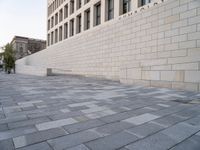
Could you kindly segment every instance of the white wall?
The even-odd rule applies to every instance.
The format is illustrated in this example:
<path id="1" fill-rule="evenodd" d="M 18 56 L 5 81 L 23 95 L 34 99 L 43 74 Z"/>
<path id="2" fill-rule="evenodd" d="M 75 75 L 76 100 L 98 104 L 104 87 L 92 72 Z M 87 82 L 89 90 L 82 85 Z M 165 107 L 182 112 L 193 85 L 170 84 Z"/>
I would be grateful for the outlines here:
<path id="1" fill-rule="evenodd" d="M 56 44 L 42 51 L 17 61 L 17 64 L 57 68 L 65 70 L 70 70 L 75 74 L 94 76 L 101 76 L 109 79 L 118 80 L 124 83 L 133 84 L 141 84 L 147 86 L 156 86 L 190 90 L 200 91 L 200 0 L 167 0 L 167 1 L 154 7 L 144 9 L 142 13 L 130 13 L 105 23 L 90 30 L 77 35 L 71 38 Z"/>

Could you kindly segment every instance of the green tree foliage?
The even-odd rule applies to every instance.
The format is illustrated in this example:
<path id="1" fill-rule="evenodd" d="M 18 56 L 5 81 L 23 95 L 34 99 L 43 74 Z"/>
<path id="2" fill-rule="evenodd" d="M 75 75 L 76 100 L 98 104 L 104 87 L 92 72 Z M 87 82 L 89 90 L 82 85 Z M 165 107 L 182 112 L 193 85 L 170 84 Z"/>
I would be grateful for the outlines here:
<path id="1" fill-rule="evenodd" d="M 15 69 L 15 57 L 12 45 L 8 43 L 4 48 L 4 54 L 3 52 L 4 58 L 5 71 L 8 73 L 10 73 L 12 69 Z"/>

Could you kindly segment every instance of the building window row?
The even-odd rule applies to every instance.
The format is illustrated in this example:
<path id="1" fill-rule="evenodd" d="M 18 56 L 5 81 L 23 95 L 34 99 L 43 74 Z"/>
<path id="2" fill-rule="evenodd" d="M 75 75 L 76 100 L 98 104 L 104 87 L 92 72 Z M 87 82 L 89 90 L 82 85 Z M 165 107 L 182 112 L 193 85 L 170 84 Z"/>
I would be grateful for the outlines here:
<path id="1" fill-rule="evenodd" d="M 48 11 L 48 16 L 49 16 L 62 4 L 64 4 L 62 3 L 66 1 L 64 0 L 54 0 L 51 4 L 50 6 L 49 4 Z M 77 4 L 76 8 L 77 10 L 81 8 L 82 6 L 82 0 L 77 0 Z M 72 0 L 70 1 L 70 5 L 72 9 L 71 13 L 72 12 L 73 14 L 75 6 L 73 5 L 75 4 L 74 0 Z M 91 1 L 89 0 L 84 0 L 84 4 L 86 4 Z"/>
<path id="2" fill-rule="evenodd" d="M 60 26 L 56 29 L 48 34 L 47 39 L 48 37 L 48 45 L 51 45 L 69 37 L 73 36 L 82 32 L 82 30 L 86 30 L 90 29 L 91 25 L 93 26 L 97 26 L 101 24 L 102 18 L 101 1 L 95 4 L 94 5 L 94 6 L 87 9 L 82 13 L 76 16 L 76 17 L 69 20 L 62 26 Z M 64 8 L 61 8 L 58 13 L 57 13 L 48 20 L 48 30 L 49 30 L 59 23 L 58 22 L 64 21 L 63 20 L 63 18 L 67 18 L 68 17 L 68 13 L 74 13 L 74 0 L 70 0 L 70 3 L 65 5 Z M 105 21 L 108 21 L 114 18 L 114 4 L 115 0 L 106 0 L 105 6 Z M 131 11 L 131 1 L 133 0 L 120 0 L 120 10 L 119 14 L 124 14 L 130 11 Z M 147 4 L 151 2 L 151 0 L 142 0 L 139 2 L 141 2 L 140 6 L 146 5 Z M 90 0 L 86 0 L 83 2 L 88 3 L 89 1 Z M 91 14 L 91 9 L 93 9 L 93 14 Z M 77 5 L 81 6 L 81 2 Z M 68 12 L 69 8 L 68 6 L 70 6 L 70 12 L 69 10 Z"/>
<path id="3" fill-rule="evenodd" d="M 48 16 L 50 16 L 59 6 L 63 4 L 64 1 L 65 3 L 65 0 L 54 0 L 51 4 L 50 6 L 49 4 L 48 11 Z"/>

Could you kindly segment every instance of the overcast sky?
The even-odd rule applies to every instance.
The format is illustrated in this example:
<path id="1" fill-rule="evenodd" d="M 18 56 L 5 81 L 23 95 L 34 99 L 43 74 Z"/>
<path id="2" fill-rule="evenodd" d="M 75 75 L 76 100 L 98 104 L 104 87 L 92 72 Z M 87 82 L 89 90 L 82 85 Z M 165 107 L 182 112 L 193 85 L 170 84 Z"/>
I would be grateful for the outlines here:
<path id="1" fill-rule="evenodd" d="M 46 11 L 47 0 L 0 0 L 0 47 L 3 46 L 9 42 L 11 42 L 12 38 L 16 35 L 20 36 L 24 36 L 33 38 L 46 39 L 46 19 L 47 9 Z"/>

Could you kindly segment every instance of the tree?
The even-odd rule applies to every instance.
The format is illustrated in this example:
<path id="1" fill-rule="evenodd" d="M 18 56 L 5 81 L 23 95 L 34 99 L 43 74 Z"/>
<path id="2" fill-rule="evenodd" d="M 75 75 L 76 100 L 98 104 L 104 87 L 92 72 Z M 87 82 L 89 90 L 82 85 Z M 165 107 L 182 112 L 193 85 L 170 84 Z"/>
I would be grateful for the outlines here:
<path id="1" fill-rule="evenodd" d="M 15 69 L 15 57 L 12 45 L 8 43 L 4 48 L 4 54 L 3 52 L 4 58 L 5 71 L 8 73 L 11 73 L 11 70 L 14 69 Z"/>

